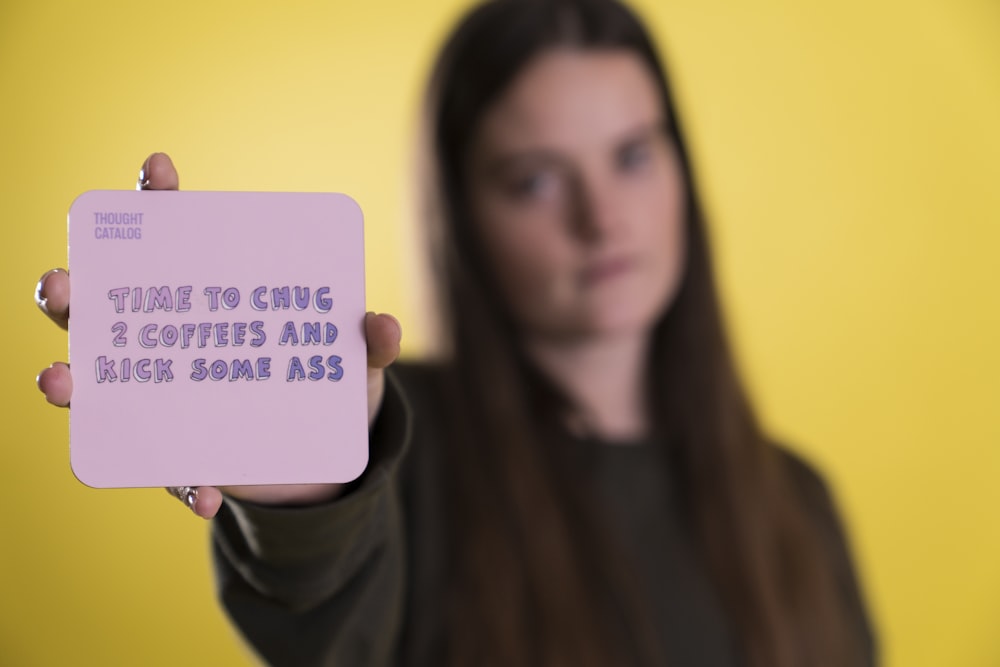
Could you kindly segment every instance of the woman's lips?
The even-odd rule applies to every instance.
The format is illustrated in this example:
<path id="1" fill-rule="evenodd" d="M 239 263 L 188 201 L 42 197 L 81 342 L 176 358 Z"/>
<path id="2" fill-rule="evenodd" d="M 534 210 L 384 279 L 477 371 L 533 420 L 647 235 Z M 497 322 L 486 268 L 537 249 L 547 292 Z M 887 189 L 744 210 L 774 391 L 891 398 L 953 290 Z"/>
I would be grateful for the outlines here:
<path id="1" fill-rule="evenodd" d="M 580 284 L 584 287 L 591 287 L 599 284 L 619 277 L 631 270 L 634 265 L 634 261 L 626 257 L 616 257 L 603 260 L 594 261 L 586 266 L 580 275 Z"/>

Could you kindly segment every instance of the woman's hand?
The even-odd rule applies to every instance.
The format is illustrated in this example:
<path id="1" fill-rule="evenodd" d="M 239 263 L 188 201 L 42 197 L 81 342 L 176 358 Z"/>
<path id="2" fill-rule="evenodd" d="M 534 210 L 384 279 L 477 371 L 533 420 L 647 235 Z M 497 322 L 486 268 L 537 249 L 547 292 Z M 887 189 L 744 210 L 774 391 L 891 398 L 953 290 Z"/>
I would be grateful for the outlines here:
<path id="1" fill-rule="evenodd" d="M 337 496 L 344 486 L 339 484 L 316 484 L 312 485 L 287 485 L 179 488 L 168 490 L 188 505 L 197 515 L 207 519 L 213 517 L 221 506 L 223 493 L 245 500 L 265 504 L 305 505 L 327 501 Z M 368 420 L 370 428 L 379 412 L 384 392 L 384 369 L 396 360 L 400 351 L 401 328 L 397 320 L 389 314 L 366 313 L 365 326 L 368 354 Z M 68 273 L 61 269 L 55 269 L 43 275 L 36 288 L 35 299 L 40 309 L 61 328 L 67 329 L 69 321 L 70 289 Z M 139 173 L 137 188 L 141 190 L 178 190 L 178 173 L 168 156 L 162 153 L 154 153 L 147 158 Z M 69 407 L 72 393 L 72 377 L 67 363 L 57 362 L 40 373 L 37 380 L 39 388 L 50 403 L 62 407 Z"/>

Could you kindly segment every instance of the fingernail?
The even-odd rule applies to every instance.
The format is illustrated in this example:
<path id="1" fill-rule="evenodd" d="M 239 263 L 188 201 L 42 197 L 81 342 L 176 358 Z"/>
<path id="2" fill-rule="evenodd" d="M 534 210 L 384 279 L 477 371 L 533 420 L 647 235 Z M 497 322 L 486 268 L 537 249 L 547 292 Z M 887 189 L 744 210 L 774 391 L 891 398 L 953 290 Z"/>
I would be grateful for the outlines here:
<path id="1" fill-rule="evenodd" d="M 136 190 L 140 191 L 145 190 L 149 187 L 149 164 L 153 154 L 152 154 L 146 158 L 140 169 L 137 180 Z"/>
<path id="2" fill-rule="evenodd" d="M 193 513 L 197 514 L 196 509 L 196 505 L 198 498 L 198 487 L 189 488 L 187 493 L 184 499 L 184 502 Z"/>
<path id="3" fill-rule="evenodd" d="M 36 286 L 34 297 L 36 304 L 44 313 L 48 314 L 47 305 L 47 297 L 43 295 L 45 283 L 48 277 L 56 273 L 66 273 L 64 269 L 56 268 L 45 273 L 39 280 Z"/>
<path id="4" fill-rule="evenodd" d="M 198 487 L 183 486 L 185 487 L 165 487 L 167 493 L 178 499 L 196 514 L 195 508 L 198 498 Z"/>

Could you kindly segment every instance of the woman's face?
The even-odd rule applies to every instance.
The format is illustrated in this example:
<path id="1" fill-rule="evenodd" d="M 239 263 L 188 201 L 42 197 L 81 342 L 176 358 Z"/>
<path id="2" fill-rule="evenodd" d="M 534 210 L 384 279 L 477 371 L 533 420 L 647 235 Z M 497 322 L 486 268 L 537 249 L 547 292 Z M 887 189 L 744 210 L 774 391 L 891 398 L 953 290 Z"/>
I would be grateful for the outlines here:
<path id="1" fill-rule="evenodd" d="M 665 112 L 652 74 L 640 58 L 628 51 L 559 49 L 546 52 L 531 62 L 485 115 L 472 144 L 470 183 L 472 211 L 492 274 L 523 335 L 533 338 L 576 341 L 601 336 L 648 332 L 673 299 L 682 271 L 684 253 L 685 185 L 676 145 L 666 132 Z"/>

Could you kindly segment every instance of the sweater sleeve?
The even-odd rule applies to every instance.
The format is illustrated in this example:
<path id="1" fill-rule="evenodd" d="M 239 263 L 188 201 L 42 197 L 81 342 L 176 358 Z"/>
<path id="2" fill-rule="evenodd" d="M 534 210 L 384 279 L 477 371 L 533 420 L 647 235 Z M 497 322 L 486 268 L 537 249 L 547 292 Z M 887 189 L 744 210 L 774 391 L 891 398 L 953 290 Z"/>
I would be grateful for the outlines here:
<path id="1" fill-rule="evenodd" d="M 394 665 L 406 595 L 405 540 L 399 498 L 398 469 L 409 444 L 412 418 L 399 384 L 389 373 L 381 412 L 370 436 L 371 459 L 368 468 L 348 493 L 329 503 L 303 508 L 269 507 L 227 498 L 213 524 L 213 552 L 218 592 L 225 610 L 248 642 L 269 665 Z"/>

